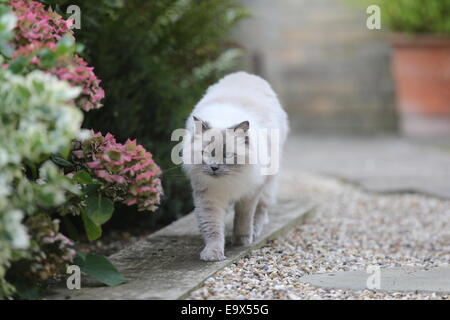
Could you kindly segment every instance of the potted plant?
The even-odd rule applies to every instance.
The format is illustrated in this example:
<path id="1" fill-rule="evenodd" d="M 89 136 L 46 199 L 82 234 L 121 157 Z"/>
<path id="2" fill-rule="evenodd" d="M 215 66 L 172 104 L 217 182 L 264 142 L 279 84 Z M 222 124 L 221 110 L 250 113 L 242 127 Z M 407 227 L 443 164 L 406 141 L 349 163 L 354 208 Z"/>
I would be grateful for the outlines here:
<path id="1" fill-rule="evenodd" d="M 393 50 L 392 68 L 396 86 L 397 96 L 397 103 L 401 120 L 401 126 L 404 134 L 410 136 L 450 136 L 450 0 L 379 0 L 382 11 L 382 23 L 387 23 L 393 32 L 391 39 Z"/>

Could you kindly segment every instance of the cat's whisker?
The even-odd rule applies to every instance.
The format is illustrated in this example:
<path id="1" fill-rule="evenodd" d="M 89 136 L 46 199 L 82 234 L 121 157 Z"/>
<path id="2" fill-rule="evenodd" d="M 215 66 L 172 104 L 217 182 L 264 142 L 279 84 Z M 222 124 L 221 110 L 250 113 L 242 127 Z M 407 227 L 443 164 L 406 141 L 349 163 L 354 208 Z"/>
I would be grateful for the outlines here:
<path id="1" fill-rule="evenodd" d="M 173 170 L 178 169 L 182 167 L 181 163 L 180 165 L 177 165 L 173 167 L 166 169 L 162 169 L 162 175 L 163 175 L 168 172 Z"/>

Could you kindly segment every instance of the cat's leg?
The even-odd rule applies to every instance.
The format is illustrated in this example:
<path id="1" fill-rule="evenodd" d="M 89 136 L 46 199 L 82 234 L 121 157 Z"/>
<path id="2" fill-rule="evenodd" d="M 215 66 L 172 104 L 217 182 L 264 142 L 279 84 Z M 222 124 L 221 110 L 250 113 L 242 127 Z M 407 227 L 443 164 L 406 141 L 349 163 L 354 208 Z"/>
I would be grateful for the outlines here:
<path id="1" fill-rule="evenodd" d="M 268 216 L 268 210 L 269 206 L 265 200 L 261 199 L 260 199 L 256 208 L 255 213 L 254 219 L 253 234 L 254 239 L 256 239 L 261 233 L 264 227 L 268 222 L 269 221 Z"/>
<path id="2" fill-rule="evenodd" d="M 235 211 L 233 233 L 233 243 L 236 245 L 250 245 L 253 241 L 253 225 L 254 215 L 258 202 L 259 196 L 259 192 L 255 195 L 249 196 L 241 199 L 236 202 L 235 207 Z"/>
<path id="3" fill-rule="evenodd" d="M 264 226 L 269 222 L 268 212 L 270 207 L 276 203 L 277 183 L 277 176 L 273 175 L 268 177 L 261 191 L 260 197 L 255 211 L 254 221 L 253 234 L 254 240 L 260 235 L 262 231 Z"/>
<path id="4" fill-rule="evenodd" d="M 203 203 L 195 207 L 194 212 L 196 216 L 199 228 L 205 243 L 205 246 L 200 255 L 201 260 L 208 261 L 218 261 L 226 259 L 224 252 L 225 237 L 224 234 L 224 220 L 225 210 L 219 206 L 208 203 Z"/>

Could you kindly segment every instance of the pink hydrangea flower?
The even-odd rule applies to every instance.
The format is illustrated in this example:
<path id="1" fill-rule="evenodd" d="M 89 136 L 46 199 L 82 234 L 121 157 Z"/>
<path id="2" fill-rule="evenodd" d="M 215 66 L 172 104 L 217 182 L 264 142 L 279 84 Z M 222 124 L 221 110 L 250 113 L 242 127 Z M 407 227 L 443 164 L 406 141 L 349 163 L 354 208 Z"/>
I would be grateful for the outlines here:
<path id="1" fill-rule="evenodd" d="M 99 179 L 104 181 L 111 188 L 121 191 L 118 195 L 119 200 L 128 205 L 137 205 L 139 211 L 155 211 L 160 202 L 161 192 L 162 194 L 161 180 L 158 178 L 161 174 L 161 170 L 152 158 L 152 154 L 134 140 L 128 140 L 123 144 L 118 143 L 112 135 L 108 133 L 104 136 L 100 133 L 95 133 L 91 138 L 86 140 L 82 143 L 81 150 L 77 150 L 73 151 L 74 158 L 78 161 L 82 161 L 87 168 Z"/>
<path id="2" fill-rule="evenodd" d="M 69 34 L 73 36 L 73 32 L 70 28 L 72 21 L 66 21 L 57 13 L 50 9 L 46 10 L 43 4 L 37 1 L 25 0 L 11 0 L 10 3 L 18 19 L 17 28 L 18 29 L 15 36 L 16 42 L 19 46 L 28 44 L 35 41 L 46 43 L 50 42 L 57 43 L 64 35 Z"/>
<path id="3" fill-rule="evenodd" d="M 71 61 L 67 61 L 67 63 L 51 69 L 49 73 L 55 74 L 59 79 L 68 81 L 70 83 L 75 86 L 83 87 L 81 95 L 77 99 L 76 104 L 85 111 L 99 108 L 103 105 L 100 102 L 105 96 L 104 90 L 100 86 L 100 81 L 96 76 L 93 71 L 94 68 L 88 66 L 87 62 L 80 57 L 75 55 Z"/>
<path id="4" fill-rule="evenodd" d="M 11 5 L 18 18 L 15 35 L 16 50 L 13 55 L 13 59 L 20 57 L 29 57 L 32 66 L 50 73 L 56 75 L 59 79 L 67 81 L 74 86 L 78 86 L 82 88 L 82 92 L 75 102 L 78 107 L 85 111 L 96 109 L 102 107 L 101 101 L 105 96 L 104 90 L 100 86 L 100 81 L 93 71 L 94 68 L 88 66 L 87 62 L 77 55 L 73 55 L 57 56 L 58 60 L 55 67 L 48 69 L 42 64 L 38 55 L 44 48 L 55 52 L 57 42 L 64 36 L 74 37 L 72 30 L 70 28 L 72 21 L 66 21 L 58 14 L 50 9 L 46 10 L 44 6 L 39 2 L 28 0 L 11 0 Z"/>

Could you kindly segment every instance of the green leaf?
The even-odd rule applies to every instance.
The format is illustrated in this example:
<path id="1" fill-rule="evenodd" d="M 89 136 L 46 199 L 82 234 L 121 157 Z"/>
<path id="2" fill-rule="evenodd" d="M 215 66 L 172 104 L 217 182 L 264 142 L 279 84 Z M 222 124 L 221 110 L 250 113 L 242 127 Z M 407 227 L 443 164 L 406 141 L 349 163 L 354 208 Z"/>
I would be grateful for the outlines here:
<path id="1" fill-rule="evenodd" d="M 79 241 L 80 238 L 79 233 L 76 227 L 72 222 L 67 216 L 63 216 L 61 217 L 62 223 L 66 231 L 69 238 L 75 241 Z"/>
<path id="2" fill-rule="evenodd" d="M 39 55 L 42 66 L 47 69 L 53 68 L 56 64 L 56 54 L 52 51 L 49 49 L 45 48 L 39 52 Z"/>
<path id="3" fill-rule="evenodd" d="M 75 51 L 75 43 L 73 37 L 67 35 L 63 37 L 59 40 L 59 41 L 56 48 L 56 53 L 59 55 L 71 54 L 72 53 Z"/>
<path id="4" fill-rule="evenodd" d="M 31 91 L 27 87 L 20 85 L 17 86 L 17 91 L 18 91 L 22 99 L 23 98 L 24 98 L 28 100 L 32 95 Z"/>
<path id="5" fill-rule="evenodd" d="M 19 57 L 10 63 L 9 68 L 13 73 L 17 74 L 21 73 L 28 64 L 29 60 L 27 58 L 23 57 Z"/>
<path id="6" fill-rule="evenodd" d="M 89 195 L 97 191 L 102 185 L 103 184 L 97 183 L 87 184 L 83 189 L 83 192 L 85 195 Z"/>
<path id="7" fill-rule="evenodd" d="M 93 222 L 89 217 L 85 211 L 82 211 L 81 215 L 85 230 L 89 241 L 92 241 L 97 239 L 102 236 L 102 231 L 101 226 L 98 225 Z"/>
<path id="8" fill-rule="evenodd" d="M 77 251 L 77 257 L 75 259 L 76 262 L 76 259 L 81 259 L 83 264 L 84 264 L 85 258 L 86 260 L 86 255 L 83 253 L 79 251 Z M 81 266 L 81 264 L 77 264 L 80 266 Z"/>
<path id="9" fill-rule="evenodd" d="M 25 159 L 24 162 L 25 164 L 30 170 L 32 178 L 35 180 L 38 178 L 38 170 L 36 165 L 37 164 L 27 159 Z"/>
<path id="10" fill-rule="evenodd" d="M 5 42 L 0 39 L 0 54 L 4 55 L 5 57 L 10 58 L 12 57 L 14 51 L 13 50 L 10 45 L 9 45 Z"/>
<path id="11" fill-rule="evenodd" d="M 69 157 L 71 149 L 71 145 L 69 143 L 65 148 L 64 146 L 60 152 L 60 155 L 65 159 L 67 159 Z"/>
<path id="12" fill-rule="evenodd" d="M 35 199 L 36 203 L 37 203 L 41 206 L 47 208 L 53 207 L 56 203 L 55 204 L 56 201 L 54 193 L 50 190 L 42 188 L 36 188 Z"/>
<path id="13" fill-rule="evenodd" d="M 77 256 L 74 258 L 73 263 L 74 264 L 80 267 L 81 270 L 83 268 L 85 263 L 86 255 L 78 251 L 77 252 Z"/>
<path id="14" fill-rule="evenodd" d="M 38 286 L 34 286 L 24 280 L 17 280 L 14 284 L 17 294 L 21 299 L 28 300 L 36 300 L 40 298 L 41 294 L 41 290 Z"/>
<path id="15" fill-rule="evenodd" d="M 114 209 L 114 205 L 112 201 L 100 195 L 96 196 L 89 196 L 86 201 L 87 207 L 87 213 L 90 219 L 97 225 L 101 225 L 108 221 L 111 217 L 113 213 Z"/>
<path id="16" fill-rule="evenodd" d="M 65 159 L 59 155 L 52 155 L 51 158 L 52 162 L 53 162 L 58 165 L 63 167 L 67 167 L 69 168 L 73 167 L 73 164 Z"/>
<path id="17" fill-rule="evenodd" d="M 109 286 L 115 286 L 124 283 L 126 279 L 105 256 L 89 253 L 85 258 L 83 262 L 80 266 L 81 271 L 101 282 Z"/>
<path id="18" fill-rule="evenodd" d="M 85 170 L 80 170 L 82 171 L 78 171 L 74 176 L 74 180 L 81 184 L 90 184 L 93 182 L 92 178 L 89 173 Z"/>

